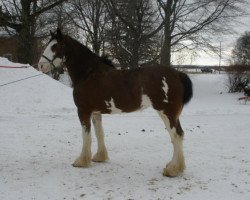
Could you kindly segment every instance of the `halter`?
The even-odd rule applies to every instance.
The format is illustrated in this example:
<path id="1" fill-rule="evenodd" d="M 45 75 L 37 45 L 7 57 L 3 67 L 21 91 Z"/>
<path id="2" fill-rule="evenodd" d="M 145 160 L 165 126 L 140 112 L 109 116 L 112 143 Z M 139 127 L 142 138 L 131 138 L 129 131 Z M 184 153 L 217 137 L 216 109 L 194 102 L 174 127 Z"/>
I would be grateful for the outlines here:
<path id="1" fill-rule="evenodd" d="M 48 74 L 51 73 L 52 77 L 57 80 L 59 79 L 60 74 L 62 74 L 62 72 L 60 70 L 63 68 L 57 67 L 53 64 L 55 63 L 53 63 L 56 58 L 56 57 L 52 60 L 51 60 L 47 57 L 44 55 L 40 56 L 44 58 L 48 61 L 48 64 L 49 62 L 52 66 L 50 72 L 46 73 Z"/>
<path id="2" fill-rule="evenodd" d="M 56 57 L 52 59 L 54 60 L 49 59 L 47 56 L 43 55 L 41 57 L 45 58 L 48 62 L 49 63 L 53 66 L 52 67 L 51 71 L 54 71 L 52 70 L 56 69 L 56 67 L 53 62 L 55 62 L 53 61 L 57 58 Z"/>

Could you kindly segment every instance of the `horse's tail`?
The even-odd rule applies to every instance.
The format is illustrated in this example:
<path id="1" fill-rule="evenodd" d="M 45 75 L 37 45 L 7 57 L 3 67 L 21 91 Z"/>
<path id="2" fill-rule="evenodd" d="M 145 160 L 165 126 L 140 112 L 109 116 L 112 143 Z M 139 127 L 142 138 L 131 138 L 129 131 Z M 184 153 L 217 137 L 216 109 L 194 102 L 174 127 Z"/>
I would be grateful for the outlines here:
<path id="1" fill-rule="evenodd" d="M 193 95 L 193 91 L 192 82 L 187 74 L 183 73 L 184 72 L 179 72 L 179 75 L 181 79 L 181 81 L 184 87 L 184 93 L 183 102 L 184 104 L 188 103 L 191 99 Z"/>

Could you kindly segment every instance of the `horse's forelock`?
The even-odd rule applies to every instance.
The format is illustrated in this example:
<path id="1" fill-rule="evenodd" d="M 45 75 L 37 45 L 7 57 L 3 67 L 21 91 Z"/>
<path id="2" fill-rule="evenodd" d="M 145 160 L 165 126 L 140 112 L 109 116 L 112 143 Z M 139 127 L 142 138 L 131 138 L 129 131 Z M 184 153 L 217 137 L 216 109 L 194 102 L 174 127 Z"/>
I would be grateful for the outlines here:
<path id="1" fill-rule="evenodd" d="M 64 36 L 61 32 L 60 30 L 58 33 L 58 30 L 55 32 L 50 31 L 50 36 L 51 36 L 49 41 L 48 44 L 53 40 L 57 40 L 59 42 L 63 40 Z"/>

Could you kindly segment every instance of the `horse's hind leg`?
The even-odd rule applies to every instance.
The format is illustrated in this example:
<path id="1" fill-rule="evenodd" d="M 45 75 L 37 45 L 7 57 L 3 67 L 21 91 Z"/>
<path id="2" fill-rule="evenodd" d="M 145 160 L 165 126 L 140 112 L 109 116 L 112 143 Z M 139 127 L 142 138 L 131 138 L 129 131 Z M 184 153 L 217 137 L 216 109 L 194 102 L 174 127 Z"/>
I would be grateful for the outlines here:
<path id="1" fill-rule="evenodd" d="M 83 114 L 79 112 L 78 112 L 82 127 L 83 144 L 82 151 L 79 157 L 77 158 L 73 164 L 74 167 L 87 167 L 90 165 L 91 161 L 91 134 L 90 129 L 91 131 L 90 115 Z"/>
<path id="2" fill-rule="evenodd" d="M 182 173 L 185 167 L 185 163 L 184 159 L 182 142 L 183 140 L 183 131 L 181 127 L 180 123 L 178 119 L 177 120 L 169 118 L 168 117 L 164 112 L 160 111 L 158 112 L 164 123 L 170 135 L 172 144 L 173 144 L 173 155 L 172 159 L 166 166 L 166 168 L 164 168 L 163 175 L 166 176 L 174 177 Z"/>
<path id="3" fill-rule="evenodd" d="M 97 143 L 98 147 L 97 152 L 92 159 L 92 161 L 97 162 L 103 162 L 107 160 L 108 160 L 108 155 L 105 144 L 104 139 L 104 134 L 102 124 L 102 117 L 100 113 L 93 113 L 92 116 L 92 120 L 95 130 L 96 137 L 97 139 Z"/>

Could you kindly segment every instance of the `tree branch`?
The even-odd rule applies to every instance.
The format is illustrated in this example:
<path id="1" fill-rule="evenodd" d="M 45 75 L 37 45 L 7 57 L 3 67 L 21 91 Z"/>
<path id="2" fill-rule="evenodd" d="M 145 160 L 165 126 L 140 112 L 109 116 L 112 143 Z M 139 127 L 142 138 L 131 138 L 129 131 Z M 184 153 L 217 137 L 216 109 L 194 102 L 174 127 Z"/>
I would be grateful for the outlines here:
<path id="1" fill-rule="evenodd" d="M 54 3 L 41 9 L 30 15 L 31 19 L 32 18 L 36 17 L 49 10 L 57 6 L 62 3 L 68 1 L 66 0 L 59 0 Z"/>

